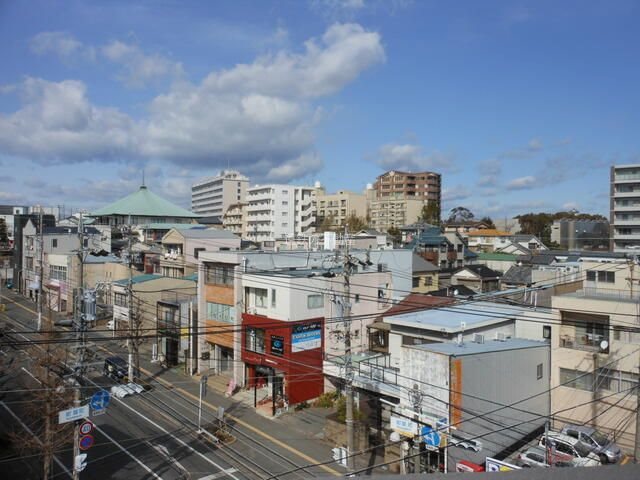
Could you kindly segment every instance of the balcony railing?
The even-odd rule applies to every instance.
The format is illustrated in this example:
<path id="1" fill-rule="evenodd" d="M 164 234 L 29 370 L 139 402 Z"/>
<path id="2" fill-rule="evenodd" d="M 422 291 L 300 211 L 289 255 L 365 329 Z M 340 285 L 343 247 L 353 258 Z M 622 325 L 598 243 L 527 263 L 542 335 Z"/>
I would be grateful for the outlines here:
<path id="1" fill-rule="evenodd" d="M 608 345 L 609 339 L 608 335 L 592 334 L 588 333 L 582 334 L 570 334 L 566 333 L 560 335 L 560 347 L 593 352 L 608 353 Z M 603 343 L 605 340 L 607 343 Z"/>
<path id="2" fill-rule="evenodd" d="M 586 287 L 581 290 L 576 291 L 575 294 L 579 296 L 606 298 L 618 300 L 633 300 L 635 301 L 640 300 L 640 291 L 631 292 L 630 290 L 610 289 L 595 287 Z"/>

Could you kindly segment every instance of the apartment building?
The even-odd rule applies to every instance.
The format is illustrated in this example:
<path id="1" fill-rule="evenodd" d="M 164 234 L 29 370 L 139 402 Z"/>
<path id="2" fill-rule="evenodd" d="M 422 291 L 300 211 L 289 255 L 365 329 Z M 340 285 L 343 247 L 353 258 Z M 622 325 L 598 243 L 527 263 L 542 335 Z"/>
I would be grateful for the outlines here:
<path id="1" fill-rule="evenodd" d="M 314 233 L 316 224 L 316 191 L 314 187 L 272 184 L 251 187 L 247 191 L 246 223 L 247 239 L 257 242 L 273 241 L 277 239 L 302 236 Z"/>
<path id="2" fill-rule="evenodd" d="M 397 198 L 386 198 L 370 201 L 369 216 L 370 214 L 370 227 L 382 231 L 387 231 L 391 228 L 398 228 L 418 221 L 424 205 L 424 200 Z"/>
<path id="3" fill-rule="evenodd" d="M 202 179 L 192 185 L 192 211 L 197 214 L 208 216 L 215 216 L 222 217 L 230 205 L 244 201 L 249 183 L 249 179 L 237 171 L 231 170 L 223 170 L 218 175 Z"/>
<path id="4" fill-rule="evenodd" d="M 627 165 L 615 165 L 611 167 L 610 176 L 610 200 L 611 250 L 615 252 L 626 252 L 640 249 L 640 164 L 629 164 Z"/>
<path id="5" fill-rule="evenodd" d="M 332 194 L 327 194 L 323 188 L 317 188 L 316 196 L 317 212 L 317 224 L 320 225 L 327 220 L 331 221 L 331 227 L 337 229 L 344 226 L 347 218 L 353 215 L 363 218 L 367 218 L 367 201 L 365 195 L 343 190 L 337 192 Z"/>
<path id="6" fill-rule="evenodd" d="M 229 206 L 225 212 L 222 220 L 224 229 L 237 235 L 242 238 L 246 238 L 247 229 L 246 225 L 247 217 L 247 202 L 238 202 L 240 203 L 235 203 Z"/>
<path id="7" fill-rule="evenodd" d="M 551 241 L 557 243 L 561 248 L 571 250 L 586 250 L 599 249 L 604 250 L 608 249 L 610 238 L 610 226 L 608 221 L 604 220 L 582 220 L 570 218 L 566 218 L 553 221 L 551 229 Z"/>
<path id="8" fill-rule="evenodd" d="M 552 297 L 552 305 L 556 318 L 552 325 L 552 349 L 551 398 L 556 428 L 561 428 L 564 423 L 587 423 L 613 438 L 623 450 L 633 451 L 637 397 L 634 390 L 638 383 L 638 348 L 640 337 L 637 326 L 638 303 L 640 299 L 638 284 L 640 276 L 623 261 L 609 263 L 583 262 L 583 269 L 586 273 L 582 289 L 572 293 Z"/>

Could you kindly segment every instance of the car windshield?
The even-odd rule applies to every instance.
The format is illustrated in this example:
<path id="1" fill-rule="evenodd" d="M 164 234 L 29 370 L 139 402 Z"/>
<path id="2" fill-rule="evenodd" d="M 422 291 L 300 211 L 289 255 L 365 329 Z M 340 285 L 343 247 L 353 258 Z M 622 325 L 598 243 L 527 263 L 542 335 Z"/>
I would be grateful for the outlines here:
<path id="1" fill-rule="evenodd" d="M 587 457 L 589 454 L 591 450 L 588 446 L 583 443 L 579 442 L 576 442 L 574 446 L 577 452 L 580 457 Z"/>
<path id="2" fill-rule="evenodd" d="M 597 431 L 594 431 L 590 436 L 599 446 L 603 446 L 609 443 L 607 437 L 601 433 Z"/>

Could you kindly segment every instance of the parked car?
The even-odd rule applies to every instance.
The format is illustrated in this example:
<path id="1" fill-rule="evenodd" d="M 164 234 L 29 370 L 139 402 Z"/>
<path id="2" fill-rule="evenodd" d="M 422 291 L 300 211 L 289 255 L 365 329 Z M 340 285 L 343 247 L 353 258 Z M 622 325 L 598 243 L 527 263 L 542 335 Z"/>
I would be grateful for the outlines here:
<path id="1" fill-rule="evenodd" d="M 573 463 L 577 466 L 597 466 L 601 464 L 599 456 L 591 451 L 590 447 L 584 444 L 579 440 L 559 432 L 550 432 L 542 436 L 539 442 L 539 446 L 549 448 L 552 455 L 559 453 L 567 454 L 574 457 Z M 548 437 L 549 444 L 545 445 Z"/>
<path id="2" fill-rule="evenodd" d="M 574 457 L 568 454 L 555 451 L 556 452 L 549 452 L 549 458 L 546 458 L 545 449 L 539 446 L 533 446 L 521 452 L 518 456 L 516 460 L 517 465 L 524 468 L 535 467 L 548 467 L 552 465 L 555 467 L 565 467 L 578 466 L 574 462 Z"/>
<path id="3" fill-rule="evenodd" d="M 124 380 L 128 375 L 128 364 L 123 358 L 116 356 L 106 357 L 105 361 L 103 371 L 104 376 L 111 378 L 114 380 L 119 382 Z"/>
<path id="4" fill-rule="evenodd" d="M 605 435 L 600 432 L 591 426 L 581 425 L 576 425 L 568 424 L 562 429 L 562 433 L 579 440 L 599 456 L 602 463 L 618 463 L 622 457 L 621 449 Z"/>

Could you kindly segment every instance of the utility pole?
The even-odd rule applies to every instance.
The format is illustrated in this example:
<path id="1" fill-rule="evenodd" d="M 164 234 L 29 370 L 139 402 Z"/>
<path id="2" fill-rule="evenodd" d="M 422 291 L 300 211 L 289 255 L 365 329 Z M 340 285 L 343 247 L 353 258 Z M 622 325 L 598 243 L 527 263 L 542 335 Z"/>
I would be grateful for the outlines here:
<path id="1" fill-rule="evenodd" d="M 137 358 L 137 341 L 136 334 L 137 330 L 134 325 L 133 298 L 133 291 L 132 287 L 133 283 L 132 276 L 132 242 L 131 221 L 131 217 L 129 214 L 128 224 L 126 230 L 128 237 L 128 249 L 127 254 L 129 274 L 128 283 L 128 295 L 127 299 L 128 313 L 129 333 L 127 342 L 128 352 L 128 377 L 130 382 L 133 382 L 136 376 L 137 371 L 136 366 L 138 365 Z"/>
<path id="2" fill-rule="evenodd" d="M 42 206 L 39 206 L 39 242 L 38 240 L 39 248 L 39 284 L 38 291 L 37 314 L 37 326 L 36 330 L 41 332 L 42 328 L 42 309 L 43 287 L 44 263 L 44 256 L 43 227 L 43 211 Z"/>
<path id="3" fill-rule="evenodd" d="M 348 237 L 348 230 L 345 226 L 345 236 L 344 240 L 345 254 L 343 262 L 344 268 L 343 274 L 344 282 L 343 302 L 342 309 L 343 317 L 345 353 L 345 375 L 346 417 L 345 421 L 346 425 L 347 445 L 347 468 L 351 471 L 355 470 L 355 459 L 353 455 L 355 451 L 355 439 L 354 420 L 353 397 L 353 378 L 352 363 L 351 340 L 351 309 L 350 280 L 352 265 L 349 254 Z"/>

